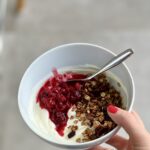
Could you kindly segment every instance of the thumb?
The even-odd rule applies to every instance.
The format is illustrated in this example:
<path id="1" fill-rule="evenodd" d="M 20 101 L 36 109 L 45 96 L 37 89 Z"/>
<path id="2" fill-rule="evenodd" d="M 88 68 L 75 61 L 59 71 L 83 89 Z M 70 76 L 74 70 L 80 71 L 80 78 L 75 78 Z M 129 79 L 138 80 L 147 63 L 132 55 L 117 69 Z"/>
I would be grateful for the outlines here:
<path id="1" fill-rule="evenodd" d="M 144 126 L 140 118 L 135 112 L 131 112 L 131 113 L 121 109 L 115 106 L 111 105 L 109 105 L 107 109 L 109 115 L 112 119 L 114 122 L 123 127 L 132 139 L 143 138 L 143 135 L 145 138 L 144 134 L 145 136 L 146 131 Z"/>

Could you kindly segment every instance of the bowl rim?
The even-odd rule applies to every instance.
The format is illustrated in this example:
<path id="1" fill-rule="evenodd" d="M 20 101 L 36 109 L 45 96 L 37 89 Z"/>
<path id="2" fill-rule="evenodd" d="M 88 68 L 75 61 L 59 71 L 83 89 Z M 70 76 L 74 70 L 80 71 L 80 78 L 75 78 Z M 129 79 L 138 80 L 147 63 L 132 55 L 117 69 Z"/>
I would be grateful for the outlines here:
<path id="1" fill-rule="evenodd" d="M 63 44 L 52 48 L 48 50 L 39 56 L 34 60 L 33 61 L 28 67 L 25 72 L 21 80 L 18 91 L 18 101 L 19 111 L 22 117 L 22 118 L 27 125 L 33 133 L 42 139 L 51 144 L 54 146 L 64 148 L 71 148 L 82 147 L 86 147 L 90 146 L 95 143 L 99 144 L 100 140 L 105 140 L 106 137 L 113 137 L 110 135 L 114 135 L 121 127 L 117 125 L 114 129 L 109 132 L 101 137 L 94 140 L 83 143 L 76 143 L 70 144 L 64 143 L 66 144 L 59 143 L 52 141 L 51 141 L 46 138 L 42 136 L 33 129 L 30 125 L 30 124 L 24 116 L 24 114 L 21 108 L 21 97 L 20 92 L 21 94 L 21 88 L 23 84 L 24 79 L 27 73 L 30 71 L 31 67 L 43 57 L 49 53 L 52 53 L 53 51 L 60 50 L 65 47 L 72 46 L 89 46 L 98 48 L 98 49 L 106 51 L 114 56 L 116 56 L 116 54 L 110 50 L 101 46 L 95 44 L 87 43 L 69 43 L 67 44 Z M 131 103 L 127 111 L 131 112 L 135 98 L 135 86 L 134 82 L 133 77 L 129 69 L 125 63 L 123 61 L 123 65 L 127 71 L 128 72 L 131 84 L 132 92 L 132 96 Z"/>

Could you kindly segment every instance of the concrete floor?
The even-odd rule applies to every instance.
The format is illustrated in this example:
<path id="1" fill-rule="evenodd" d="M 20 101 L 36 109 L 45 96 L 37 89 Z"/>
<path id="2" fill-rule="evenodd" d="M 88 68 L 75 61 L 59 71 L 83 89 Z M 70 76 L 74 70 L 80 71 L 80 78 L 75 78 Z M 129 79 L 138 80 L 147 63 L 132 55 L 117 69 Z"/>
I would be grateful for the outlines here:
<path id="1" fill-rule="evenodd" d="M 127 64 L 131 70 L 135 81 L 136 89 L 136 96 L 134 108 L 141 116 L 147 129 L 150 131 L 150 121 L 149 117 L 150 113 L 150 101 L 149 97 L 150 83 L 150 24 L 149 16 L 150 12 L 150 0 L 122 0 L 118 1 L 112 0 L 107 1 L 103 0 L 54 0 L 56 1 L 48 0 L 26 0 L 26 6 L 23 12 L 12 19 L 13 16 L 10 8 L 7 14 L 6 29 L 4 37 L 5 42 L 4 48 L 0 56 L 0 150 L 23 150 L 27 149 L 30 150 L 37 149 L 49 150 L 51 146 L 32 133 L 28 128 L 20 116 L 17 103 L 17 92 L 20 80 L 24 72 L 28 66 L 34 59 L 47 50 L 55 46 L 66 43 L 75 42 L 86 42 L 98 44 L 111 50 L 117 53 L 125 49 L 130 47 L 135 50 L 135 55 L 127 61 Z M 120 134 L 124 134 L 121 130 Z"/>

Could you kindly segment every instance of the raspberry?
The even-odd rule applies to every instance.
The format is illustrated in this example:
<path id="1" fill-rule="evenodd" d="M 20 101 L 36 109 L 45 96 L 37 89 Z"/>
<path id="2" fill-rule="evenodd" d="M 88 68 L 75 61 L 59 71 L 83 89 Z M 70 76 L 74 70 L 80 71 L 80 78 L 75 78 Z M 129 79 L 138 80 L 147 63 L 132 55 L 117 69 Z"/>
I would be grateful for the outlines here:
<path id="1" fill-rule="evenodd" d="M 83 83 L 77 82 L 71 83 L 67 82 L 66 83 L 67 79 L 80 78 L 85 78 L 86 76 L 86 75 L 75 73 L 71 73 L 59 74 L 57 70 L 55 69 L 52 70 L 54 76 L 47 80 L 43 86 L 41 88 L 38 93 L 37 97 L 37 101 L 42 109 L 46 109 L 49 113 L 49 117 L 56 127 L 56 131 L 62 136 L 64 135 L 64 129 L 67 124 L 68 118 L 67 114 L 70 108 L 76 103 L 80 100 L 81 94 L 81 88 Z"/>

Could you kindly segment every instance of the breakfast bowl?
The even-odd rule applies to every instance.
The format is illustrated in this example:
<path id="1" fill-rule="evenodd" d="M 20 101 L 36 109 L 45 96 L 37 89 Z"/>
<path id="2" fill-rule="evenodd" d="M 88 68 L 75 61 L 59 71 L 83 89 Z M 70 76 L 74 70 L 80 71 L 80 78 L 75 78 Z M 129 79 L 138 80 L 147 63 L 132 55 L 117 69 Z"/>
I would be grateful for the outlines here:
<path id="1" fill-rule="evenodd" d="M 99 144 L 101 144 L 109 140 L 113 136 L 117 133 L 121 126 L 116 126 L 108 132 L 99 137 L 92 140 L 89 140 L 85 142 L 77 142 L 71 139 L 68 139 L 61 134 L 62 133 L 55 130 L 55 124 L 50 121 L 51 117 L 47 110 L 40 108 L 38 101 L 37 102 L 38 93 L 47 80 L 52 76 L 52 72 L 57 75 L 55 67 L 60 73 L 73 72 L 93 73 L 96 71 L 109 61 L 109 60 L 115 56 L 115 54 L 109 50 L 100 46 L 86 43 L 70 43 L 72 44 L 67 44 L 56 47 L 49 50 L 40 56 L 30 65 L 26 71 L 23 76 L 19 87 L 18 96 L 18 103 L 20 112 L 23 119 L 30 129 L 37 135 L 54 146 L 61 149 L 88 149 Z M 131 74 L 127 66 L 123 63 L 106 72 L 106 76 L 108 76 L 110 84 L 114 86 L 122 98 L 123 106 L 127 111 L 131 111 L 134 100 L 134 96 L 135 92 L 133 79 Z"/>

